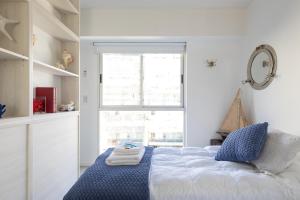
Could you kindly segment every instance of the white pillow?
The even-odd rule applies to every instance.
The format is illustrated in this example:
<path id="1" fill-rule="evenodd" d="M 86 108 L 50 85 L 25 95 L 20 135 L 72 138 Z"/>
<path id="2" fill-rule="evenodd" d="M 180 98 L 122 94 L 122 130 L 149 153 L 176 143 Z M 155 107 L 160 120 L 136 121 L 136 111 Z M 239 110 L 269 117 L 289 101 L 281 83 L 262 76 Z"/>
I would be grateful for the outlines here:
<path id="1" fill-rule="evenodd" d="M 258 160 L 252 161 L 252 165 L 253 164 L 261 171 L 276 174 L 283 172 L 287 168 L 291 165 L 298 152 L 300 151 L 300 137 L 295 136 L 278 131 L 274 131 L 269 133 L 268 134 L 267 139 L 264 147 L 260 156 Z"/>

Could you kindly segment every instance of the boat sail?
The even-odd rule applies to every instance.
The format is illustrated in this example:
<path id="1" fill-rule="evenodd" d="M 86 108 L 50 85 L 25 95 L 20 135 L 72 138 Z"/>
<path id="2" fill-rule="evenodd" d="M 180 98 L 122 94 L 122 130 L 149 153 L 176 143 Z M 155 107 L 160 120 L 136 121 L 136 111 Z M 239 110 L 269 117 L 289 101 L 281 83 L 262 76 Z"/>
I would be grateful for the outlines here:
<path id="1" fill-rule="evenodd" d="M 218 133 L 222 136 L 225 137 L 230 133 L 240 128 L 244 127 L 248 125 L 242 105 L 240 93 L 240 89 L 239 89 L 233 102 L 220 128 L 217 132 Z"/>

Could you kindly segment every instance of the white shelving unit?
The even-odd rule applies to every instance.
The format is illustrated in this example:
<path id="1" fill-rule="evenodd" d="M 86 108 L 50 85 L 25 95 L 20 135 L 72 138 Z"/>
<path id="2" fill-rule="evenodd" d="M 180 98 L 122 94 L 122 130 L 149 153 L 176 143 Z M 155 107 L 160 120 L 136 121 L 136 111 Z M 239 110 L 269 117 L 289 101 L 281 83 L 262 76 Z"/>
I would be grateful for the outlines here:
<path id="1" fill-rule="evenodd" d="M 3 117 L 10 118 L 30 116 L 30 107 L 31 101 L 30 94 L 31 90 L 30 85 L 30 73 L 31 69 L 29 56 L 30 54 L 30 48 L 29 44 L 30 38 L 30 17 L 29 8 L 30 6 L 28 2 L 24 1 L 0 0 L 0 14 L 7 18 L 19 21 L 19 24 L 13 27 L 8 28 L 8 32 L 13 36 L 13 41 L 9 40 L 6 36 L 0 33 L 0 104 L 5 104 L 7 107 L 7 111 Z"/>
<path id="2" fill-rule="evenodd" d="M 44 71 L 47 73 L 57 76 L 74 77 L 79 78 L 79 75 L 71 72 L 69 72 L 65 70 L 60 69 L 54 66 L 49 65 L 45 63 L 35 60 L 33 61 L 34 65 L 33 65 L 35 70 L 39 70 Z"/>
<path id="3" fill-rule="evenodd" d="M 42 5 L 41 6 L 42 0 L 37 0 L 34 4 L 34 16 L 33 14 L 34 25 L 37 26 L 43 30 L 50 35 L 58 39 L 66 41 L 71 41 L 78 42 L 79 40 L 79 36 L 77 35 L 68 27 L 48 10 Z"/>
<path id="4" fill-rule="evenodd" d="M 79 14 L 79 11 L 70 0 L 49 0 L 50 3 L 56 8 L 63 12 L 71 13 L 75 14 Z"/>
<path id="5" fill-rule="evenodd" d="M 46 198 L 51 199 L 61 199 L 78 177 L 79 172 L 79 99 L 80 55 L 79 51 L 80 45 L 79 32 L 80 13 L 79 0 L 0 0 L 0 14 L 7 18 L 19 21 L 17 25 L 8 29 L 14 40 L 9 40 L 0 32 L 0 104 L 5 104 L 7 108 L 4 118 L 0 119 L 0 148 L 1 155 L 0 171 L 5 173 L 0 176 L 0 185 L 9 185 L 9 187 L 0 187 L 0 199 L 35 200 Z M 73 100 L 77 111 L 40 114 L 33 114 L 33 102 L 36 87 L 57 87 L 57 105 L 66 104 Z M 74 56 L 74 62 L 65 70 L 55 68 L 57 62 L 62 62 L 62 54 L 65 49 Z M 52 164 L 58 165 L 61 167 L 52 166 Z"/>
<path id="6" fill-rule="evenodd" d="M 79 61 L 79 17 L 79 12 L 68 12 L 62 11 L 61 6 L 68 10 L 75 10 L 79 11 L 79 1 L 59 0 L 60 1 L 46 0 L 32 0 L 33 16 L 33 33 L 35 40 L 32 48 L 33 56 L 33 88 L 38 87 L 56 87 L 59 94 L 57 94 L 57 104 L 66 104 L 72 101 L 76 103 L 76 110 L 79 110 Z M 55 63 L 62 62 L 62 56 L 63 50 L 66 50 L 72 54 L 74 58 L 74 62 L 65 70 L 55 67 Z"/>
<path id="7" fill-rule="evenodd" d="M 79 109 L 79 56 L 79 25 L 80 17 L 79 0 L 0 0 L 0 14 L 8 18 L 21 22 L 9 30 L 14 39 L 13 41 L 7 39 L 4 35 L 0 33 L 0 104 L 7 104 L 7 111 L 4 116 L 5 118 L 24 117 L 29 117 L 33 116 L 32 102 L 35 94 L 35 87 L 56 87 L 58 92 L 57 97 L 57 104 L 65 104 L 71 101 L 75 102 L 77 112 Z M 62 53 L 65 49 L 73 55 L 75 61 L 65 70 L 59 69 L 54 66 L 58 62 L 62 62 Z"/>
<path id="8" fill-rule="evenodd" d="M 0 60 L 28 60 L 28 57 L 22 55 L 6 49 L 0 48 Z"/>

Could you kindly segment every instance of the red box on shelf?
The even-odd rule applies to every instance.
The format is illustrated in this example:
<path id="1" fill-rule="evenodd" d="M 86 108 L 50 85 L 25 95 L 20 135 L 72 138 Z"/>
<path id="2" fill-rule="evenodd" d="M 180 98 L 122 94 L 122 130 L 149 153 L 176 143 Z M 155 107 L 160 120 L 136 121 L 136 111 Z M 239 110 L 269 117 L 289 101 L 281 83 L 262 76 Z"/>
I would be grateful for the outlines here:
<path id="1" fill-rule="evenodd" d="M 52 87 L 37 87 L 36 90 L 36 97 L 46 97 L 46 113 L 53 113 L 57 112 L 56 95 L 56 88 Z"/>

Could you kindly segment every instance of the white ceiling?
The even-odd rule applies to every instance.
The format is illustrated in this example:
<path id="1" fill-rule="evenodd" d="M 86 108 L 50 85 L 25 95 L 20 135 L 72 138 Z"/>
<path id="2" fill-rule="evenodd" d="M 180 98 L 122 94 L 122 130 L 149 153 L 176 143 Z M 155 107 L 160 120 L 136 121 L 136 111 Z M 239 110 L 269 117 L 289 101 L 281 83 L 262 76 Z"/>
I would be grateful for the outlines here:
<path id="1" fill-rule="evenodd" d="M 247 7 L 252 0 L 81 0 L 81 8 L 94 8 L 96 7 L 101 8 L 243 8 Z"/>

